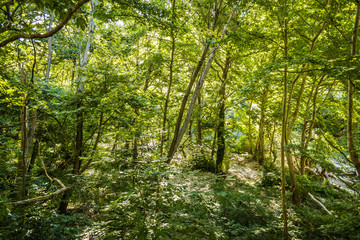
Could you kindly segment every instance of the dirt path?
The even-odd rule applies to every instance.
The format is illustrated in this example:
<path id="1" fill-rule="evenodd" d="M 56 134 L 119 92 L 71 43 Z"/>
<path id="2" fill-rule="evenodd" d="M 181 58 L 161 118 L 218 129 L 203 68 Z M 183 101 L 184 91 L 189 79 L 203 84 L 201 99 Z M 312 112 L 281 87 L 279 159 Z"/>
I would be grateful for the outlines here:
<path id="1" fill-rule="evenodd" d="M 249 161 L 245 156 L 237 155 L 239 154 L 234 154 L 231 159 L 232 163 L 229 170 L 228 171 L 228 175 L 235 178 L 240 180 L 245 181 L 251 185 L 254 186 L 257 181 L 262 177 L 262 171 L 261 173 L 259 164 L 254 161 Z"/>

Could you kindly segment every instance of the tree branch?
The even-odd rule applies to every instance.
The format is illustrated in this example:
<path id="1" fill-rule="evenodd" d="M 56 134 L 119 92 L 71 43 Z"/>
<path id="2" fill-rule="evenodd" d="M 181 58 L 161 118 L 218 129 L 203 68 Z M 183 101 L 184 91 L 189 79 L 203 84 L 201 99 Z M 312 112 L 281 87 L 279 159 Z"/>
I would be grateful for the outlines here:
<path id="1" fill-rule="evenodd" d="M 322 208 L 327 214 L 332 215 L 332 213 L 318 200 L 310 193 L 308 193 L 309 196 L 313 202 L 314 202 Z"/>
<path id="2" fill-rule="evenodd" d="M 0 43 L 0 48 L 5 46 L 9 43 L 14 41 L 20 38 L 30 39 L 41 38 L 45 38 L 49 37 L 53 35 L 59 31 L 66 25 L 73 15 L 81 6 L 90 1 L 91 0 L 82 0 L 76 4 L 69 12 L 65 18 L 54 28 L 50 31 L 46 33 L 42 34 L 41 33 L 29 34 L 19 34 L 8 38 L 1 42 Z"/>
<path id="3" fill-rule="evenodd" d="M 29 199 L 15 202 L 6 203 L 5 205 L 11 205 L 15 206 L 26 205 L 32 204 L 41 201 L 43 201 L 51 199 L 60 194 L 64 192 L 69 190 L 72 187 L 66 187 L 58 190 L 51 194 L 39 197 Z"/>
<path id="4" fill-rule="evenodd" d="M 13 5 L 14 4 L 14 0 L 10 0 L 5 2 L 0 3 L 0 7 Z"/>

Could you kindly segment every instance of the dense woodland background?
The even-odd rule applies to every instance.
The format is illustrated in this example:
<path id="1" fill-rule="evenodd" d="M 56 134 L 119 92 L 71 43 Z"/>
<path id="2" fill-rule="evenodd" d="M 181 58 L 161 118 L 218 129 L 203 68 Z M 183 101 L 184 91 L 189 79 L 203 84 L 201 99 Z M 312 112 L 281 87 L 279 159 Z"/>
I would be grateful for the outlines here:
<path id="1" fill-rule="evenodd" d="M 359 50 L 357 45 L 360 13 L 360 0 L 107 0 L 1 0 L 0 9 L 0 239 L 297 239 L 360 239 L 359 160 L 360 130 L 359 126 L 360 74 Z"/>

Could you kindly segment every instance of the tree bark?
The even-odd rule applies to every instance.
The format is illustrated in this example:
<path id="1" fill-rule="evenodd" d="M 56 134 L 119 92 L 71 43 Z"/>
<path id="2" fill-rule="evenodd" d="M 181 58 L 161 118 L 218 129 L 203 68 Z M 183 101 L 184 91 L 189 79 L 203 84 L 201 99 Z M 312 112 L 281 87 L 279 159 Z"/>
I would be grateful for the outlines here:
<path id="1" fill-rule="evenodd" d="M 175 149 L 176 141 L 178 137 L 182 121 L 183 115 L 185 110 L 186 104 L 191 92 L 192 87 L 199 73 L 204 61 L 209 48 L 209 44 L 207 43 L 204 47 L 202 55 L 192 75 L 186 91 L 182 101 L 175 127 L 173 139 L 167 156 L 167 161 L 169 164 L 175 152 Z"/>
<path id="2" fill-rule="evenodd" d="M 202 144 L 202 115 L 201 117 L 202 109 L 201 100 L 201 96 L 198 96 L 198 108 L 197 125 L 197 143 L 200 147 Z"/>
<path id="3" fill-rule="evenodd" d="M 77 121 L 77 127 L 75 147 L 73 157 L 74 155 L 74 163 L 73 167 L 72 174 L 76 175 L 80 174 L 81 163 L 81 159 L 83 148 L 83 127 L 84 119 L 82 111 L 78 111 L 76 115 Z M 93 17 L 91 17 L 90 20 L 86 47 L 80 67 L 84 69 L 88 62 L 93 33 L 93 30 L 95 25 Z M 66 214 L 70 196 L 71 196 L 71 191 L 66 191 L 60 203 L 59 209 L 58 209 L 61 214 Z M 78 94 L 82 94 L 84 89 L 85 76 L 81 76 L 76 90 Z M 82 101 L 80 98 L 77 108 L 80 109 L 82 106 Z M 92 9 L 95 7 L 91 4 Z"/>
<path id="4" fill-rule="evenodd" d="M 249 154 L 253 155 L 251 154 L 253 154 L 252 145 L 252 131 L 251 127 L 252 123 L 251 115 L 252 101 L 250 102 L 249 111 L 249 121 L 248 125 L 249 123 L 248 129 L 249 127 L 249 132 L 248 136 L 249 140 Z"/>
<path id="5" fill-rule="evenodd" d="M 265 87 L 264 91 L 262 95 L 261 106 L 260 120 L 259 129 L 259 134 L 258 138 L 259 142 L 256 149 L 255 150 L 254 156 L 257 161 L 260 165 L 263 165 L 265 160 L 265 130 L 264 132 L 265 124 L 265 114 L 267 98 L 268 88 L 270 87 Z"/>
<path id="6" fill-rule="evenodd" d="M 221 173 L 222 171 L 223 160 L 225 155 L 225 147 L 226 149 L 225 142 L 225 112 L 226 90 L 226 86 L 228 74 L 229 71 L 231 66 L 231 60 L 229 51 L 226 52 L 226 57 L 224 67 L 221 67 L 223 71 L 221 79 L 222 83 L 220 87 L 219 94 L 220 99 L 219 100 L 219 112 L 218 117 L 217 138 L 217 152 L 216 165 L 215 172 L 217 173 Z"/>
<path id="7" fill-rule="evenodd" d="M 171 43 L 171 53 L 169 69 L 169 82 L 166 97 L 164 109 L 161 138 L 160 150 L 160 154 L 163 155 L 163 148 L 165 140 L 166 134 L 166 126 L 168 107 L 170 99 L 170 95 L 173 81 L 173 66 L 174 62 L 175 44 L 175 38 L 173 26 L 172 26 L 170 31 Z M 176 24 L 175 23 L 175 0 L 173 0 L 172 3 L 172 25 Z"/>
<path id="8" fill-rule="evenodd" d="M 45 77 L 45 81 L 47 81 L 49 79 L 51 66 L 53 50 L 52 52 L 52 39 L 51 35 L 48 39 L 48 56 L 47 67 Z M 47 32 L 50 32 L 52 27 L 54 17 L 54 13 L 51 13 L 51 16 L 49 25 L 47 27 L 46 20 L 45 23 L 45 27 Z M 44 21 L 46 17 L 45 16 L 45 11 L 44 14 Z"/>
<path id="9" fill-rule="evenodd" d="M 359 156 L 356 150 L 354 142 L 353 125 L 353 117 L 354 105 L 353 100 L 354 92 L 354 88 L 353 84 L 351 80 L 351 75 L 349 75 L 348 86 L 348 108 L 347 131 L 347 135 L 348 149 L 351 161 L 355 166 L 356 169 L 358 173 L 359 179 L 360 177 L 360 161 Z M 356 54 L 357 50 L 357 40 L 359 27 L 360 9 L 360 1 L 357 1 L 356 15 L 353 30 L 351 48 L 351 55 L 353 58 Z"/>
<path id="10" fill-rule="evenodd" d="M 205 80 L 207 74 L 211 66 L 213 60 L 218 49 L 220 45 L 218 43 L 211 51 L 208 60 L 207 64 L 204 70 L 203 71 L 201 76 L 197 82 L 196 85 L 189 107 L 186 117 L 182 126 L 176 139 L 173 139 L 174 143 L 172 148 L 170 149 L 173 151 L 169 151 L 168 158 L 168 162 L 170 162 L 175 153 L 180 142 L 185 132 L 191 118 L 197 97 L 202 86 Z M 221 37 L 223 38 L 225 35 L 227 27 L 235 11 L 235 7 L 234 7 L 223 29 Z"/>
<path id="11" fill-rule="evenodd" d="M 286 102 L 287 96 L 288 80 L 287 73 L 288 69 L 287 62 L 286 63 L 288 56 L 288 38 L 287 33 L 288 29 L 287 16 L 285 16 L 284 25 L 284 56 L 285 60 L 284 75 L 284 90 L 282 106 L 282 121 L 281 144 L 281 173 L 282 185 L 281 189 L 282 193 L 282 208 L 283 218 L 284 236 L 284 240 L 286 240 L 289 238 L 287 220 L 286 197 L 285 186 L 286 182 L 285 173 L 285 150 L 286 138 L 287 130 L 286 132 L 287 120 L 287 111 L 286 106 L 287 106 Z"/>

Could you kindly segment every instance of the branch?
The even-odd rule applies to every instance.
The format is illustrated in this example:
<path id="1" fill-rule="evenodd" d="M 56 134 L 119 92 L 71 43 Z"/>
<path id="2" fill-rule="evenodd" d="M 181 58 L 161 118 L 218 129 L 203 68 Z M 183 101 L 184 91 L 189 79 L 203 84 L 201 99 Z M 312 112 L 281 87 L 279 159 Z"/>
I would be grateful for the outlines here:
<path id="1" fill-rule="evenodd" d="M 339 152 L 349 163 L 353 163 L 352 162 L 341 149 L 334 145 L 330 140 L 326 138 L 324 133 L 322 131 L 321 134 L 329 145 L 331 146 Z"/>
<path id="2" fill-rule="evenodd" d="M 40 159 L 45 172 L 46 177 L 53 183 L 53 181 L 56 181 L 62 188 L 58 190 L 51 194 L 39 197 L 29 199 L 15 202 L 6 203 L 6 205 L 20 206 L 21 205 L 27 205 L 41 201 L 43 201 L 51 199 L 60 194 L 70 189 L 72 187 L 66 187 L 60 180 L 56 178 L 52 178 L 48 175 L 43 159 L 41 158 L 40 151 L 40 144 L 39 142 L 38 155 L 39 159 Z"/>
<path id="3" fill-rule="evenodd" d="M 8 0 L 10 1 L 0 3 L 0 7 L 13 5 L 14 4 L 14 0 Z"/>
<path id="4" fill-rule="evenodd" d="M 74 14 L 81 6 L 90 1 L 91 0 L 82 0 L 76 4 L 69 12 L 65 18 L 54 28 L 50 31 L 46 33 L 42 34 L 38 33 L 32 34 L 19 34 L 8 38 L 0 43 L 0 48 L 5 46 L 9 43 L 14 41 L 20 38 L 30 39 L 41 38 L 45 38 L 49 37 L 53 35 L 62 29 L 68 22 Z"/>
<path id="5" fill-rule="evenodd" d="M 313 202 L 314 202 L 321 207 L 324 211 L 330 215 L 332 215 L 332 213 L 318 200 L 310 193 L 308 193 L 309 196 Z"/>
<path id="6" fill-rule="evenodd" d="M 39 197 L 29 199 L 15 202 L 6 203 L 5 205 L 12 205 L 14 206 L 27 205 L 41 201 L 43 201 L 51 199 L 60 194 L 70 189 L 72 187 L 66 187 L 58 190 L 51 194 Z"/>

